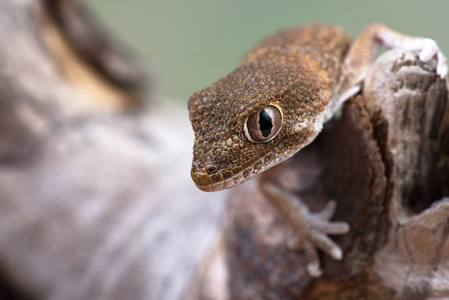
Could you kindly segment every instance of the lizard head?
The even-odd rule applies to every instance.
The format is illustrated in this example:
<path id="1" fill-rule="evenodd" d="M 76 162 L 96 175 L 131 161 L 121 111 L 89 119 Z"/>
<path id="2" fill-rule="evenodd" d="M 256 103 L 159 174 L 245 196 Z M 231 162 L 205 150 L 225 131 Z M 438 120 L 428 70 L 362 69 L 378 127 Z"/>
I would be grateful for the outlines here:
<path id="1" fill-rule="evenodd" d="M 191 176 L 198 188 L 205 191 L 216 191 L 232 187 L 246 181 L 261 172 L 281 162 L 290 157 L 313 140 L 320 131 L 322 122 L 318 118 L 331 97 L 330 85 L 325 72 L 321 72 L 314 60 L 301 58 L 299 61 L 282 63 L 265 60 L 260 62 L 256 60 L 243 64 L 227 76 L 190 97 L 188 104 L 190 117 L 195 135 Z"/>

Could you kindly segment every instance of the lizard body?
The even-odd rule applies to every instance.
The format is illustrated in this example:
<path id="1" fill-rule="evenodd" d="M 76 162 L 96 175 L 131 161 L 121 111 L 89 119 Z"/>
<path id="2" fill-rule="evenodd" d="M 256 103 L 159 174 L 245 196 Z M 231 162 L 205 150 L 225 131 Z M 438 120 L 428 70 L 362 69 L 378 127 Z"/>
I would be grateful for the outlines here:
<path id="1" fill-rule="evenodd" d="M 215 191 L 233 187 L 286 160 L 308 144 L 319 134 L 324 123 L 330 119 L 348 98 L 358 92 L 365 73 L 376 57 L 379 46 L 396 47 L 418 51 L 422 61 L 437 57 L 437 74 L 445 78 L 447 71 L 446 60 L 433 40 L 404 36 L 380 24 L 372 24 L 352 43 L 343 30 L 338 27 L 320 24 L 313 24 L 285 29 L 263 40 L 250 52 L 233 72 L 206 88 L 195 93 L 189 100 L 188 106 L 195 137 L 191 175 L 196 185 L 204 191 Z M 283 190 L 267 176 L 260 176 L 260 189 L 291 223 L 298 235 L 298 242 L 309 259 L 308 271 L 313 276 L 321 276 L 316 246 L 336 259 L 341 259 L 342 251 L 326 234 L 344 234 L 350 229 L 346 223 L 329 221 L 335 209 L 335 202 L 330 202 L 321 213 L 313 214 L 293 195 Z"/>

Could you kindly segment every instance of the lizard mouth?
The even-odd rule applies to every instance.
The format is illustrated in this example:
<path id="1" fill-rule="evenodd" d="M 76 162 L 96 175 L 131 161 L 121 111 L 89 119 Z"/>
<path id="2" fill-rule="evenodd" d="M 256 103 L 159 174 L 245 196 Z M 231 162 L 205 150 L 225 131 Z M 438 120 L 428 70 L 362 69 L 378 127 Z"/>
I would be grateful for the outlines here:
<path id="1" fill-rule="evenodd" d="M 202 172 L 196 172 L 192 171 L 192 178 L 198 188 L 203 191 L 208 192 L 220 191 L 222 190 L 231 188 L 241 184 L 251 179 L 260 173 L 285 160 L 293 155 L 298 151 L 293 151 L 286 155 L 281 157 L 277 157 L 273 154 L 277 148 L 278 148 L 284 143 L 282 142 L 279 144 L 269 152 L 260 158 L 252 164 L 229 178 L 214 182 L 210 175 Z"/>
<path id="2" fill-rule="evenodd" d="M 209 184 L 201 184 L 194 180 L 195 183 L 198 188 L 203 191 L 208 192 L 220 191 L 225 189 L 229 189 L 247 181 L 257 175 L 257 173 L 252 173 L 247 176 L 245 174 L 250 170 L 252 166 L 249 167 L 241 171 L 230 178 L 213 183 Z M 194 178 L 210 178 L 208 174 L 202 173 L 193 173 L 192 176 Z"/>

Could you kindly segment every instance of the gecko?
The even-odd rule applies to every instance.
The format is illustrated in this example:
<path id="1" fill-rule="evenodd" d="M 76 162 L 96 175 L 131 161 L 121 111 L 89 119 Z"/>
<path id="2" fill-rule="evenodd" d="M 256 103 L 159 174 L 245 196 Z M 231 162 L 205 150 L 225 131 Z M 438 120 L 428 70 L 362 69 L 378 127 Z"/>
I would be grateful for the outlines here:
<path id="1" fill-rule="evenodd" d="M 276 170 L 288 159 L 315 139 L 324 126 L 340 109 L 345 101 L 359 92 L 369 68 L 377 57 L 380 47 L 393 48 L 415 51 L 421 61 L 437 59 L 436 74 L 442 78 L 447 76 L 447 61 L 435 41 L 431 39 L 404 35 L 380 23 L 374 23 L 365 28 L 353 42 L 341 27 L 323 24 L 300 25 L 282 30 L 260 41 L 244 58 L 238 67 L 228 75 L 190 97 L 188 103 L 189 116 L 195 135 L 191 176 L 198 189 L 209 192 L 231 188 L 244 182 L 269 169 Z M 336 209 L 335 201 L 329 201 L 321 212 L 311 212 L 297 196 L 283 189 L 273 178 L 274 176 L 259 176 L 259 187 L 264 196 L 280 211 L 294 230 L 298 247 L 304 251 L 308 262 L 306 268 L 310 276 L 318 278 L 322 274 L 318 249 L 338 260 L 342 259 L 343 251 L 328 235 L 341 235 L 350 231 L 347 223 L 330 221 Z"/>

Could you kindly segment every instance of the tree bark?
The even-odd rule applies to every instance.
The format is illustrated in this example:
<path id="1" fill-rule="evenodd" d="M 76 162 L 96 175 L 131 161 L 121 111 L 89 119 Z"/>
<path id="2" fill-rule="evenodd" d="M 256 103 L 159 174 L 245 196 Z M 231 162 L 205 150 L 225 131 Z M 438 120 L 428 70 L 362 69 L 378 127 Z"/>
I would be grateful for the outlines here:
<path id="1" fill-rule="evenodd" d="M 348 222 L 352 229 L 347 235 L 332 237 L 344 251 L 343 261 L 335 261 L 325 255 L 321 255 L 324 274 L 321 278 L 313 279 L 307 274 L 305 257 L 301 251 L 287 248 L 288 236 L 294 234 L 287 223 L 262 195 L 253 181 L 233 190 L 230 196 L 221 240 L 208 259 L 196 283 L 198 292 L 191 299 L 447 299 L 449 295 L 449 242 L 447 238 L 449 229 L 449 113 L 447 82 L 434 74 L 435 62 L 423 63 L 412 53 L 396 50 L 385 53 L 372 67 L 363 87 L 363 94 L 346 102 L 342 116 L 331 121 L 317 139 L 290 160 L 281 180 L 287 188 L 307 202 L 312 211 L 320 211 L 329 199 L 337 200 L 337 211 L 334 220 Z M 219 278 L 211 276 L 212 269 L 223 265 L 225 271 Z M 205 287 L 215 285 L 217 290 L 213 292 Z"/>

